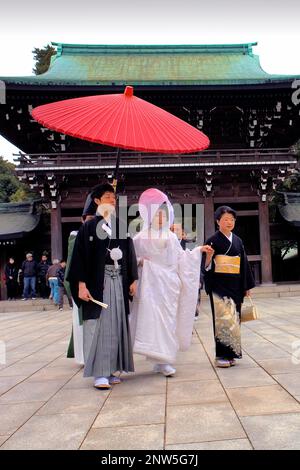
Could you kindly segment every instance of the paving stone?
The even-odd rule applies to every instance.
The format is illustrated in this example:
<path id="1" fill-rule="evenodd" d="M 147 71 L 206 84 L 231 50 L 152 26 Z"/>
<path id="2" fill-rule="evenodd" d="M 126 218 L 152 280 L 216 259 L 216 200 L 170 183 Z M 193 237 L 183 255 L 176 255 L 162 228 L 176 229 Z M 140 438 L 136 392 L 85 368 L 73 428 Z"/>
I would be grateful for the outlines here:
<path id="1" fill-rule="evenodd" d="M 232 440 L 216 441 L 200 443 L 183 444 L 179 444 L 171 445 L 166 446 L 166 450 L 251 450 L 253 449 L 248 439 L 235 439 L 237 440 Z"/>
<path id="2" fill-rule="evenodd" d="M 141 396 L 131 396 L 133 397 L 124 396 L 121 401 L 119 397 L 109 397 L 96 420 L 92 428 L 115 427 L 119 427 L 132 425 L 155 424 L 159 424 L 164 423 L 165 417 L 165 395 L 145 395 Z"/>
<path id="3" fill-rule="evenodd" d="M 40 383 L 34 383 L 26 381 L 16 386 L 0 397 L 0 404 L 4 403 L 19 402 L 23 402 L 46 401 L 50 399 L 64 384 L 64 380 L 62 381 L 47 381 Z"/>
<path id="4" fill-rule="evenodd" d="M 94 384 L 94 379 L 92 378 L 87 378 L 83 377 L 83 373 L 82 370 L 75 375 L 64 385 L 64 389 L 89 389 L 93 388 Z"/>
<path id="5" fill-rule="evenodd" d="M 122 378 L 123 382 L 120 384 L 114 386 L 111 395 L 113 397 L 120 397 L 128 395 L 130 396 L 145 395 L 166 394 L 167 379 L 160 374 L 155 374 L 152 372 L 148 374 L 138 375 L 129 375 Z"/>
<path id="6" fill-rule="evenodd" d="M 268 343 L 261 346 L 256 345 L 248 347 L 245 347 L 246 352 L 254 359 L 257 360 L 272 359 L 290 357 L 289 353 L 275 346 L 268 342 Z"/>
<path id="7" fill-rule="evenodd" d="M 1 377 L 18 376 L 22 375 L 29 376 L 33 374 L 40 369 L 45 366 L 44 362 L 38 363 L 40 362 L 36 362 L 34 363 L 29 363 L 23 364 L 17 363 L 8 367 L 4 369 L 0 372 L 0 380 L 1 382 Z"/>
<path id="8" fill-rule="evenodd" d="M 290 413 L 288 414 L 283 414 L 263 416 L 247 417 L 242 418 L 242 422 L 255 450 L 300 450 L 300 413 Z"/>
<path id="9" fill-rule="evenodd" d="M 229 389 L 227 392 L 232 404 L 239 415 L 244 416 L 268 414 L 274 414 L 290 412 L 300 412 L 300 408 L 299 403 L 290 396 L 283 388 L 278 385 L 273 386 Z"/>
<path id="10" fill-rule="evenodd" d="M 65 378 L 67 380 L 71 379 L 76 373 L 76 370 L 68 370 L 65 368 L 54 367 L 52 368 L 44 368 L 40 370 L 28 378 L 28 382 L 39 382 L 53 380 L 57 380 Z"/>
<path id="11" fill-rule="evenodd" d="M 95 413 L 90 414 L 69 414 L 45 416 L 33 416 L 27 423 L 8 439 L 1 449 L 8 450 L 75 450 L 79 448 L 95 418 Z"/>
<path id="12" fill-rule="evenodd" d="M 26 379 L 26 376 L 13 376 L 9 377 L 1 377 L 0 380 L 0 395 L 2 395 L 12 388 L 16 385 L 22 382 Z"/>
<path id="13" fill-rule="evenodd" d="M 237 367 L 232 367 L 228 369 L 218 369 L 217 373 L 222 383 L 225 388 L 251 387 L 254 387 L 268 385 L 276 385 L 276 382 L 264 371 L 260 369 L 255 368 L 247 369 L 240 369 Z"/>
<path id="14" fill-rule="evenodd" d="M 300 372 L 299 374 L 293 373 L 289 373 L 285 374 L 282 374 L 274 375 L 274 377 L 280 384 L 280 385 L 292 395 L 295 396 L 300 395 Z"/>
<path id="15" fill-rule="evenodd" d="M 170 380 L 168 384 L 168 405 L 198 404 L 205 403 L 220 403 L 228 401 L 227 397 L 222 387 L 219 382 L 215 381 L 209 381 L 205 382 L 199 381 L 195 381 L 189 382 L 185 381 L 181 382 L 173 382 Z"/>
<path id="16" fill-rule="evenodd" d="M 102 391 L 92 388 L 90 389 L 77 389 L 73 390 L 69 389 L 64 389 L 60 391 L 52 398 L 38 411 L 37 415 L 67 414 L 73 414 L 90 413 L 97 410 L 99 412 L 109 394 L 109 391 Z"/>
<path id="17" fill-rule="evenodd" d="M 244 438 L 246 437 L 242 427 L 231 406 L 227 403 L 213 403 L 215 404 L 196 405 L 168 406 L 167 413 L 166 444 L 177 444 L 218 440 Z"/>
<path id="18" fill-rule="evenodd" d="M 0 404 L 0 417 L 1 415 L 0 424 L 0 435 L 12 434 L 14 432 L 20 427 L 32 416 L 33 416 L 40 407 L 43 406 L 43 402 L 36 402 L 34 403 L 24 403 L 4 404 L 6 405 Z"/>
<path id="19" fill-rule="evenodd" d="M 0 434 L 0 448 L 1 446 L 10 436 L 11 435 L 3 435 L 1 436 Z"/>
<path id="20" fill-rule="evenodd" d="M 300 373 L 300 361 L 295 361 L 294 363 L 291 355 L 289 358 L 285 358 L 273 360 L 272 359 L 268 360 L 260 360 L 258 361 L 260 366 L 264 369 L 270 374 L 272 375 L 277 374 L 289 373 L 290 372 Z"/>
<path id="21" fill-rule="evenodd" d="M 207 363 L 201 364 L 183 364 L 175 365 L 176 369 L 176 373 L 175 376 L 169 379 L 170 383 L 176 382 L 187 381 L 204 381 L 217 380 L 217 376 L 214 370 L 209 361 Z"/>
<path id="22" fill-rule="evenodd" d="M 151 425 L 129 426 L 128 427 L 112 428 L 91 429 L 81 447 L 81 450 L 121 450 L 162 450 L 164 441 L 164 425 L 160 424 L 156 425 Z"/>

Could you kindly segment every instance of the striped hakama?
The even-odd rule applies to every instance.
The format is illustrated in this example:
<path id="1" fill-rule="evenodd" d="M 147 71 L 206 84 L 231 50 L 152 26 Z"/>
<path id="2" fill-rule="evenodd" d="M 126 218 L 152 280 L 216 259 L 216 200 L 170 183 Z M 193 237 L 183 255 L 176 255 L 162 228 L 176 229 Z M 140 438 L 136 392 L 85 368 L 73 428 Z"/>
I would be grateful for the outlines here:
<path id="1" fill-rule="evenodd" d="M 120 266 L 116 269 L 113 265 L 105 265 L 105 271 L 103 297 L 103 302 L 108 304 L 108 308 L 102 310 L 98 319 L 83 321 L 83 344 L 85 364 L 84 373 L 84 377 L 108 377 L 117 371 L 122 372 L 134 372 L 133 356 L 131 342 L 129 325 L 125 310 L 121 270 Z M 94 308 L 99 308 L 96 304 Z"/>

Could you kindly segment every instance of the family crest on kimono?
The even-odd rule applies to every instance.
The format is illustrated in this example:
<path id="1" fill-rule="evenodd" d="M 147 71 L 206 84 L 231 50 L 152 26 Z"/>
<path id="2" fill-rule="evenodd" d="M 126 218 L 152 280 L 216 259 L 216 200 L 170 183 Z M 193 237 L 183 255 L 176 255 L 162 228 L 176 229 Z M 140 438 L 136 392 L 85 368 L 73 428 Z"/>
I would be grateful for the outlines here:
<path id="1" fill-rule="evenodd" d="M 241 309 L 244 297 L 250 295 L 250 289 L 256 286 L 253 277 L 242 240 L 232 232 L 235 226 L 237 215 L 233 209 L 227 206 L 223 206 L 216 209 L 215 217 L 219 230 L 205 242 L 213 248 L 214 252 L 213 258 L 211 263 L 206 263 L 205 282 L 205 287 L 210 299 L 213 320 L 216 354 L 216 367 L 233 367 L 236 363 L 235 359 L 242 359 L 241 336 Z"/>
<path id="2" fill-rule="evenodd" d="M 114 374 L 118 372 L 134 372 L 133 357 L 128 317 L 129 313 L 129 301 L 135 293 L 138 276 L 136 257 L 133 243 L 130 237 L 121 238 L 119 234 L 119 222 L 115 214 L 116 200 L 114 189 L 109 183 L 96 186 L 90 196 L 97 206 L 96 217 L 84 223 L 80 228 L 76 237 L 68 275 L 72 296 L 77 306 L 82 308 L 83 334 L 84 377 L 94 377 L 94 387 L 108 389 L 113 384 L 120 383 L 120 378 Z M 106 303 L 107 309 L 102 305 Z"/>
<path id="3" fill-rule="evenodd" d="M 170 230 L 174 217 L 173 208 L 167 196 L 157 189 L 151 188 L 142 193 L 139 200 L 139 210 L 143 223 L 142 230 L 135 236 L 133 240 L 138 262 L 139 276 L 137 293 L 131 305 L 130 323 L 132 334 L 134 352 L 143 355 L 154 363 L 154 371 L 170 377 L 176 373 L 174 365 L 178 351 L 186 351 L 189 347 L 191 342 L 195 311 L 198 297 L 201 261 L 201 253 L 206 251 L 208 264 L 213 253 L 211 246 L 197 247 L 191 251 L 183 249 L 175 233 Z"/>

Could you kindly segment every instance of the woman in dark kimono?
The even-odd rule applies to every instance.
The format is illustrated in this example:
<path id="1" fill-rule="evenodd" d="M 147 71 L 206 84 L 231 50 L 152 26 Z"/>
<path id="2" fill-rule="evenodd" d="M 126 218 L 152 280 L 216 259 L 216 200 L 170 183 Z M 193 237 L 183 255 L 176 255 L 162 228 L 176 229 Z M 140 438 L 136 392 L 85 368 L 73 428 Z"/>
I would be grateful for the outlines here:
<path id="1" fill-rule="evenodd" d="M 207 245 L 211 245 L 215 252 L 213 256 L 212 261 L 206 269 L 205 276 L 205 283 L 206 291 L 209 295 L 210 299 L 213 317 L 215 341 L 216 345 L 216 367 L 229 367 L 235 365 L 235 359 L 242 359 L 241 338 L 241 307 L 245 296 L 249 296 L 249 290 L 253 288 L 255 284 L 246 255 L 242 240 L 232 233 L 236 220 L 236 213 L 232 208 L 225 206 L 218 208 L 215 214 L 215 219 L 220 229 L 210 238 L 206 242 Z"/>

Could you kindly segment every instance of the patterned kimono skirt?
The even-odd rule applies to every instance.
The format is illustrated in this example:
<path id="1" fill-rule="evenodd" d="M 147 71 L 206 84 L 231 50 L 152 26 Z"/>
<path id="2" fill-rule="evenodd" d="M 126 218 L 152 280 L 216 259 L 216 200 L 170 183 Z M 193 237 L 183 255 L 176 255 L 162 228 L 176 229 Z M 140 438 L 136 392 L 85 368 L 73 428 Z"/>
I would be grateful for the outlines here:
<path id="1" fill-rule="evenodd" d="M 116 268 L 112 265 L 105 265 L 105 272 L 103 298 L 103 302 L 108 304 L 108 309 L 102 309 L 99 319 L 83 321 L 83 344 L 85 364 L 84 373 L 84 377 L 108 377 L 117 371 L 122 372 L 134 372 L 133 355 L 128 320 L 126 315 L 123 292 L 122 277 L 120 272 L 121 268 Z"/>
<path id="2" fill-rule="evenodd" d="M 215 293 L 210 294 L 211 305 L 213 314 L 214 331 L 216 346 L 216 358 L 232 360 L 233 358 L 242 359 L 241 336 L 241 305 L 236 305 L 232 298 L 226 297 L 221 297 Z"/>

